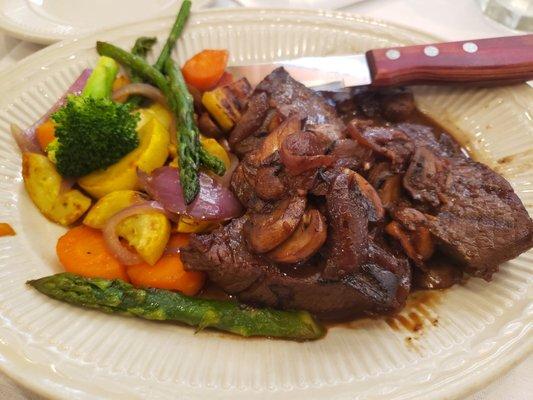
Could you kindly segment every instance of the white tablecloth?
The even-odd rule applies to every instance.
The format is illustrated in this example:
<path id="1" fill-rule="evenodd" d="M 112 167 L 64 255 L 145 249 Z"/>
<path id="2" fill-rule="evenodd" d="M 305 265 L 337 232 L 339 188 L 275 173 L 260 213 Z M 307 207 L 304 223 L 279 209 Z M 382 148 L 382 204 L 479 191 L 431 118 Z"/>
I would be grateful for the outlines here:
<path id="1" fill-rule="evenodd" d="M 483 16 L 476 0 L 366 0 L 344 8 L 343 10 L 382 19 L 432 33 L 447 40 L 469 39 L 516 34 L 517 33 L 506 28 Z M 463 400 L 526 400 L 533 399 L 533 357 L 529 356 L 521 363 L 506 374 L 492 382 L 487 387 Z M 0 32 L 0 70 L 19 61 L 43 47 L 9 37 L 6 33 Z M 45 400 L 38 396 L 21 387 L 4 375 L 0 373 L 0 400 Z M 213 7 L 234 7 L 238 5 L 231 0 L 214 0 Z M 264 6 L 268 7 L 268 0 L 264 0 Z"/>

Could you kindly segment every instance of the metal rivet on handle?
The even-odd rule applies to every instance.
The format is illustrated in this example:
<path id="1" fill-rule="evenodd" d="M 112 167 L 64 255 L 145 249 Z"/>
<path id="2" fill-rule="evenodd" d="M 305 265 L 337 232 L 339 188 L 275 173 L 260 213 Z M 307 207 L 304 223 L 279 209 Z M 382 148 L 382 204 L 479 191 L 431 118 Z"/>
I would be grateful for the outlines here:
<path id="1" fill-rule="evenodd" d="M 478 47 L 475 43 L 471 42 L 465 42 L 462 47 L 464 51 L 470 53 L 474 53 L 478 51 Z"/>
<path id="2" fill-rule="evenodd" d="M 424 49 L 424 53 L 426 56 L 433 57 L 437 56 L 439 54 L 439 50 L 437 47 L 433 46 L 426 46 Z"/>
<path id="3" fill-rule="evenodd" d="M 392 49 L 388 49 L 385 54 L 388 59 L 392 60 L 396 60 L 400 58 L 401 54 L 398 50 Z"/>

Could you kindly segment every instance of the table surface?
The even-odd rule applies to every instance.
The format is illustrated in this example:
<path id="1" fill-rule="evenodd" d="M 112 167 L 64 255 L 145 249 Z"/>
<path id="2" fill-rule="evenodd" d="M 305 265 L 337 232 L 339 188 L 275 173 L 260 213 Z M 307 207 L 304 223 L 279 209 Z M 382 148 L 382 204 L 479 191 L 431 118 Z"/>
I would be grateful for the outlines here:
<path id="1" fill-rule="evenodd" d="M 477 0 L 364 0 L 343 8 L 342 11 L 351 12 L 381 19 L 431 33 L 446 40 L 457 40 L 518 34 L 485 17 L 480 10 Z M 531 355 L 510 371 L 481 390 L 463 400 L 526 400 L 532 398 L 533 386 L 533 358 Z M 0 70 L 17 62 L 39 50 L 42 46 L 12 38 L 6 33 L 0 31 Z M 0 400 L 45 400 L 40 397 L 19 386 L 0 372 Z M 237 7 L 238 3 L 231 0 L 216 0 L 212 2 L 212 7 Z M 263 0 L 264 7 L 268 6 L 268 0 Z"/>

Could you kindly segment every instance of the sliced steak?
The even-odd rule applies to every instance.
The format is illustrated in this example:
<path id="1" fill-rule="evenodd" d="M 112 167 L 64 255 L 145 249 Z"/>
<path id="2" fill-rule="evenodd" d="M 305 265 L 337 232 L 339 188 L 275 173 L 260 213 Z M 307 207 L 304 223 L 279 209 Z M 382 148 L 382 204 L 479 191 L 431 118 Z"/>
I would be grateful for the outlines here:
<path id="1" fill-rule="evenodd" d="M 355 120 L 347 125 L 350 135 L 362 145 L 372 150 L 376 156 L 388 159 L 392 171 L 405 172 L 402 182 L 408 198 L 396 202 L 416 209 L 427 215 L 427 222 L 422 226 L 406 228 L 404 223 L 389 206 L 391 217 L 401 225 L 392 223 L 387 227 L 389 234 L 401 242 L 404 249 L 420 268 L 424 269 L 428 255 L 432 254 L 431 238 L 426 237 L 427 228 L 435 239 L 437 248 L 452 258 L 472 275 L 489 279 L 501 263 L 515 257 L 533 245 L 533 226 L 529 215 L 507 181 L 489 168 L 468 158 L 450 136 L 434 127 L 405 122 L 386 127 L 373 125 L 363 120 Z M 371 170 L 370 180 L 375 184 L 386 178 L 386 168 L 377 163 Z M 414 236 L 424 234 L 424 241 Z M 391 203 L 382 196 L 386 203 Z"/>
<path id="2" fill-rule="evenodd" d="M 291 117 L 295 117 L 305 121 L 304 129 L 309 131 L 318 130 L 325 134 L 332 140 L 343 138 L 344 124 L 337 114 L 334 107 L 329 104 L 321 94 L 310 89 L 295 80 L 282 68 L 278 68 L 266 77 L 256 88 L 247 105 L 247 109 L 230 134 L 229 141 L 232 146 L 240 155 L 244 155 L 243 150 L 248 147 L 241 144 L 244 140 L 250 142 L 250 136 L 262 137 L 276 127 L 279 122 Z"/>
<path id="3" fill-rule="evenodd" d="M 429 217 L 429 229 L 436 239 L 441 250 L 465 266 L 468 273 L 489 280 L 502 262 L 512 259 L 533 245 L 533 223 L 526 210 L 508 182 L 502 177 L 484 165 L 465 158 L 454 162 L 450 166 L 447 177 L 448 185 L 440 195 L 446 201 Z"/>
<path id="4" fill-rule="evenodd" d="M 250 238 L 249 227 L 255 215 L 247 215 L 209 234 L 193 236 L 189 248 L 182 250 L 182 258 L 188 269 L 208 272 L 210 279 L 224 290 L 237 296 L 241 301 L 286 309 L 306 309 L 324 318 L 343 318 L 363 313 L 370 314 L 393 312 L 402 307 L 410 287 L 410 266 L 403 255 L 393 253 L 369 233 L 370 217 L 378 215 L 374 208 L 375 196 L 369 196 L 367 190 L 353 171 L 338 172 L 337 177 L 331 181 L 327 199 L 329 242 L 324 251 L 306 263 L 288 270 L 268 261 L 268 256 L 253 254 L 257 246 L 251 247 L 242 237 Z M 266 235 L 269 228 L 264 226 Z M 276 230 L 274 222 L 271 229 Z"/>
<path id="5" fill-rule="evenodd" d="M 296 115 L 306 120 L 304 130 L 311 130 L 314 126 L 327 124 L 329 133 L 333 138 L 338 139 L 344 137 L 343 133 L 344 125 L 334 109 L 320 93 L 313 91 L 291 77 L 284 68 L 280 67 L 267 76 L 256 88 L 256 92 L 263 92 L 267 93 L 271 107 L 275 108 L 283 117 L 283 119 Z"/>
<path id="6" fill-rule="evenodd" d="M 193 235 L 189 247 L 182 250 L 181 257 L 187 269 L 206 272 L 211 280 L 225 291 L 237 296 L 239 300 L 249 303 L 285 309 L 305 309 L 325 319 L 347 318 L 361 314 L 373 314 L 392 313 L 403 307 L 410 286 L 410 273 L 407 263 L 401 258 L 397 258 L 378 246 L 373 247 L 373 255 L 368 263 L 362 266 L 358 272 L 336 281 L 323 279 L 317 260 L 313 260 L 309 266 L 301 266 L 300 270 L 310 269 L 307 273 L 292 274 L 281 269 L 260 256 L 250 253 L 243 239 L 243 227 L 248 219 L 245 215 L 208 235 Z M 382 264 L 388 264 L 387 269 Z"/>

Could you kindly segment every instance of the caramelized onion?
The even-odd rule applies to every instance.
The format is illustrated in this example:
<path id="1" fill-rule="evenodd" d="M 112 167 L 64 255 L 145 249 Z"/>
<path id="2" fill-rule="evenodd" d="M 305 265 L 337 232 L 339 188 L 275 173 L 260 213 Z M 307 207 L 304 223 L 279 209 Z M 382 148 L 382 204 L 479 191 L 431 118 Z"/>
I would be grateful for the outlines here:
<path id="1" fill-rule="evenodd" d="M 122 98 L 126 98 L 132 95 L 140 95 L 154 101 L 162 104 L 167 105 L 166 99 L 162 92 L 157 88 L 149 84 L 143 83 L 131 83 L 120 88 L 116 90 L 112 93 L 112 99 L 117 100 Z"/>
<path id="2" fill-rule="evenodd" d="M 292 175 L 298 175 L 306 171 L 331 165 L 335 160 L 335 156 L 323 154 L 325 150 L 324 142 L 319 139 L 315 134 L 308 132 L 302 132 L 289 135 L 282 143 L 280 151 L 281 161 L 285 166 L 288 173 Z"/>

